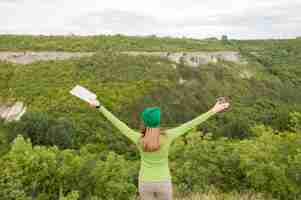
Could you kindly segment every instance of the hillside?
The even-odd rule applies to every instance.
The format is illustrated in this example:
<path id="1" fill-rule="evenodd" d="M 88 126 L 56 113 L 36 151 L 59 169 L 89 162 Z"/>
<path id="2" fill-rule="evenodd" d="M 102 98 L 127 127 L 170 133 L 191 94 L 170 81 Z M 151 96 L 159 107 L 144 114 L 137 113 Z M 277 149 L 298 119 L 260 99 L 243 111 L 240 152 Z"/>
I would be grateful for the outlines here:
<path id="1" fill-rule="evenodd" d="M 33 110 L 46 111 L 57 114 L 67 111 L 75 115 L 82 105 L 79 101 L 69 96 L 68 90 L 76 84 L 81 84 L 95 91 L 106 104 L 115 111 L 121 113 L 125 110 L 132 109 L 131 113 L 121 115 L 125 119 L 130 120 L 132 114 L 136 115 L 145 106 L 152 104 L 161 105 L 166 124 L 179 123 L 189 119 L 208 108 L 217 96 L 225 95 L 230 97 L 234 105 L 232 113 L 237 109 L 246 118 L 265 118 L 263 111 L 257 104 L 271 103 L 275 106 L 281 105 L 290 106 L 299 104 L 300 96 L 297 92 L 300 88 L 300 65 L 301 65 L 299 48 L 301 44 L 300 40 L 260 41 L 233 41 L 223 44 L 218 41 L 210 41 L 205 45 L 201 45 L 203 41 L 183 39 L 139 38 L 129 38 L 125 39 L 131 43 L 140 43 L 151 50 L 154 42 L 162 42 L 162 45 L 172 45 L 177 49 L 183 44 L 191 43 L 191 49 L 199 50 L 193 45 L 199 45 L 201 49 L 214 49 L 214 43 L 220 43 L 220 49 L 238 49 L 243 58 L 248 61 L 248 64 L 241 64 L 224 61 L 213 63 L 204 64 L 196 68 L 175 63 L 158 57 L 140 56 L 136 57 L 120 54 L 114 50 L 114 45 L 107 50 L 100 50 L 93 57 L 61 61 L 38 62 L 25 66 L 2 62 L 1 67 L 1 98 L 23 101 Z M 94 38 L 33 37 L 27 36 L 2 36 L 0 45 L 9 45 L 21 47 L 23 43 L 28 44 L 24 49 L 35 50 L 34 45 L 46 45 L 43 50 L 54 50 L 46 46 L 50 43 L 65 43 L 66 50 L 73 47 L 68 45 L 69 39 L 75 43 L 84 44 Z M 121 36 L 115 36 L 111 38 L 105 36 L 111 43 L 120 40 L 118 49 L 122 49 L 124 44 Z M 241 112 L 241 106 L 245 106 L 246 113 Z M 137 120 L 131 120 L 132 125 L 137 125 Z M 257 112 L 259 116 L 249 116 Z M 10 45 L 10 40 L 15 42 Z M 22 39 L 22 43 L 16 42 Z"/>
<path id="2" fill-rule="evenodd" d="M 233 47 L 224 45 L 222 41 L 214 40 L 215 41 L 209 40 L 181 39 L 165 37 L 167 38 L 161 38 L 154 36 L 145 37 L 117 35 L 111 36 L 102 35 L 96 36 L 33 36 L 27 35 L 23 36 L 7 35 L 1 35 L 0 40 L 0 51 L 22 51 L 26 50 L 39 51 L 56 51 L 87 52 L 100 50 L 109 48 L 118 51 L 184 51 L 207 50 L 233 50 Z"/>
<path id="3" fill-rule="evenodd" d="M 0 130 L 5 138 L 0 151 L 4 155 L 9 150 L 8 143 L 21 133 L 25 138 L 30 138 L 33 145 L 57 146 L 61 149 L 72 149 L 80 151 L 79 154 L 41 147 L 41 151 L 48 152 L 49 156 L 70 156 L 70 162 L 77 162 L 71 159 L 73 154 L 84 165 L 85 161 L 92 158 L 101 157 L 99 168 L 93 168 L 94 173 L 100 173 L 101 168 L 108 160 L 108 166 L 118 168 L 113 161 L 118 160 L 125 166 L 137 167 L 138 154 L 130 143 L 97 112 L 69 94 L 69 90 L 77 84 L 83 85 L 96 93 L 102 103 L 122 120 L 126 122 L 133 128 L 138 129 L 140 124 L 139 115 L 146 106 L 160 106 L 162 110 L 162 127 L 173 127 L 189 120 L 208 110 L 219 96 L 228 96 L 231 101 L 231 108 L 228 112 L 220 114 L 207 121 L 196 129 L 204 137 L 209 137 L 209 143 L 198 138 L 181 140 L 173 152 L 185 152 L 192 157 L 197 157 L 197 151 L 186 152 L 181 145 L 187 142 L 188 148 L 193 148 L 194 142 L 199 142 L 199 151 L 208 151 L 208 155 L 197 160 L 198 165 L 218 152 L 219 156 L 214 162 L 230 162 L 234 170 L 227 171 L 232 178 L 227 179 L 221 166 L 217 165 L 210 171 L 196 171 L 203 173 L 217 174 L 220 179 L 209 178 L 200 183 L 197 179 L 185 180 L 184 154 L 179 153 L 181 159 L 172 156 L 175 166 L 182 170 L 174 170 L 179 192 L 204 192 L 207 188 L 203 185 L 207 180 L 223 192 L 232 191 L 242 182 L 240 189 L 251 188 L 258 192 L 268 193 L 283 199 L 282 192 L 287 188 L 281 188 L 279 193 L 268 186 L 260 188 L 259 182 L 253 183 L 245 181 L 247 176 L 243 170 L 248 170 L 251 165 L 246 159 L 243 168 L 238 172 L 237 160 L 240 154 L 250 158 L 254 155 L 244 151 L 244 145 L 248 147 L 255 145 L 264 153 L 264 147 L 260 144 L 271 140 L 265 136 L 257 140 L 252 140 L 254 133 L 265 132 L 272 138 L 275 146 L 279 144 L 295 147 L 297 144 L 288 139 L 274 138 L 271 133 L 300 131 L 292 127 L 293 113 L 301 113 L 301 39 L 284 40 L 244 41 L 235 40 L 221 41 L 148 37 L 104 36 L 82 37 L 72 36 L 68 37 L 58 36 L 24 36 L 2 35 L 0 39 L 0 51 L 5 52 L 41 51 L 96 52 L 92 56 L 62 60 L 39 61 L 27 64 L 0 61 L 0 104 L 13 103 L 21 100 L 27 107 L 27 112 L 19 123 L 2 124 Z M 221 51 L 237 52 L 244 62 L 235 62 L 217 58 L 215 62 L 201 63 L 197 66 L 191 66 L 182 60 L 178 62 L 158 56 L 156 52 L 182 53 L 207 52 L 214 54 Z M 19 138 L 18 143 L 34 155 L 39 156 L 39 151 Z M 134 181 L 136 167 L 130 175 L 126 175 L 129 169 L 117 171 L 123 179 Z M 134 193 L 133 185 L 126 185 L 123 194 Z M 299 190 L 292 188 L 286 195 L 299 195 Z M 9 155 L 13 155 L 20 151 L 16 145 Z M 77 190 L 84 191 L 84 185 L 74 186 Z M 263 125 L 270 128 L 253 129 L 258 125 Z M 142 55 L 134 55 L 121 52 L 137 52 Z M 188 161 L 187 166 L 190 170 L 195 168 Z M 220 145 L 221 149 L 210 148 L 215 145 Z M 71 174 L 73 164 L 64 163 L 70 167 Z M 73 189 L 71 187 L 63 192 L 68 193 Z M 53 133 L 57 139 L 48 138 Z M 229 143 L 224 141 L 224 137 L 229 138 Z M 296 118 L 295 128 L 300 121 Z M 299 135 L 294 140 L 300 142 Z M 85 166 L 79 166 L 80 169 L 85 170 Z M 297 149 L 287 154 L 296 153 Z M 151 56 L 144 52 L 153 53 Z M 295 137 L 292 132 L 290 137 Z M 195 182 L 195 187 L 190 186 Z M 236 146 L 239 152 L 235 152 Z"/>

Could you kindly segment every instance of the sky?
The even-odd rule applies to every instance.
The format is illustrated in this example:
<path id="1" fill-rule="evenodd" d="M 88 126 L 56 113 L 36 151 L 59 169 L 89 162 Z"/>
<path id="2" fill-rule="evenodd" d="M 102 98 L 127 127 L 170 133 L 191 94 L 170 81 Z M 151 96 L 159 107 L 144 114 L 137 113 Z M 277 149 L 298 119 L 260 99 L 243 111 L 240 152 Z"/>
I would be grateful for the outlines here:
<path id="1" fill-rule="evenodd" d="M 67 35 L 71 34 L 80 35 L 116 34 L 133 35 L 149 35 L 198 38 L 220 37 L 226 34 L 229 38 L 236 39 L 296 38 L 295 37 L 301 36 L 301 0 L 229 0 L 225 1 L 219 0 L 130 0 L 113 0 L 107 1 L 95 0 L 5 0 L 0 0 L 0 34 L 22 34 Z"/>

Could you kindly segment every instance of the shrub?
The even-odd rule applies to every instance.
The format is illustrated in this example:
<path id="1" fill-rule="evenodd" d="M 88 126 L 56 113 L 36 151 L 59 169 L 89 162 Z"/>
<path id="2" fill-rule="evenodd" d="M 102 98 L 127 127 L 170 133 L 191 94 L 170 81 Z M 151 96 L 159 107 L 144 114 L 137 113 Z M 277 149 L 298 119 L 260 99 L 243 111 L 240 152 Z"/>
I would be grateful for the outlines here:
<path id="1" fill-rule="evenodd" d="M 264 125 L 258 125 L 250 129 L 253 136 L 251 139 L 237 140 L 233 140 L 222 138 L 214 139 L 208 134 L 202 137 L 192 132 L 175 143 L 170 156 L 172 160 L 171 165 L 172 169 L 173 179 L 177 189 L 180 193 L 185 193 L 206 192 L 213 186 L 225 192 L 253 190 L 257 193 L 263 193 L 267 195 L 271 195 L 277 199 L 299 199 L 301 194 L 300 186 L 301 168 L 300 153 L 301 137 L 300 133 L 286 132 L 280 132 Z"/>
<path id="2" fill-rule="evenodd" d="M 300 195 L 300 190 L 296 182 L 287 175 L 291 173 L 289 167 L 288 161 L 291 156 L 296 154 L 301 143 L 301 138 L 299 134 L 285 132 L 287 133 L 280 133 L 262 125 L 261 126 L 257 126 L 252 129 L 253 133 L 258 135 L 258 139 L 252 140 L 240 141 L 239 143 L 241 162 L 240 166 L 246 175 L 246 181 L 249 187 L 253 188 L 254 190 L 273 194 L 273 196 L 282 199 L 295 199 L 296 195 Z"/>
<path id="3" fill-rule="evenodd" d="M 226 191 L 233 190 L 244 187 L 243 181 L 244 179 L 244 173 L 239 169 L 240 161 L 239 153 L 236 149 L 235 145 L 229 140 L 224 139 L 212 140 L 210 135 L 208 135 L 203 139 L 194 133 L 190 133 L 196 135 L 188 135 L 184 141 L 178 141 L 174 150 L 172 150 L 171 157 L 173 161 L 172 168 L 175 182 L 180 192 L 206 192 L 213 185 Z"/>
<path id="4" fill-rule="evenodd" d="M 38 112 L 29 112 L 22 116 L 20 121 L 12 123 L 11 126 L 13 131 L 10 136 L 10 141 L 14 139 L 17 134 L 21 134 L 26 138 L 30 138 L 32 144 L 37 145 L 55 145 L 63 149 L 67 148 L 71 148 L 73 144 L 73 139 L 75 132 L 73 125 L 66 119 L 62 118 L 56 119 L 51 117 L 47 114 Z"/>
<path id="5" fill-rule="evenodd" d="M 70 150 L 59 151 L 56 147 L 34 146 L 28 141 L 24 140 L 22 136 L 18 136 L 13 142 L 11 150 L 5 156 L 0 159 L 1 168 L 0 181 L 0 196 L 4 200 L 20 199 L 30 197 L 37 200 L 80 199 L 118 199 L 125 200 L 133 198 L 136 194 L 137 190 L 132 178 L 133 170 L 137 170 L 135 163 L 126 161 L 123 157 L 111 152 L 104 156 L 102 161 L 97 154 L 91 154 L 87 152 L 82 152 L 78 153 L 74 151 Z"/>
<path id="6" fill-rule="evenodd" d="M 293 112 L 289 114 L 289 125 L 291 130 L 295 132 L 299 132 L 300 134 L 301 130 L 301 113 L 297 112 Z"/>

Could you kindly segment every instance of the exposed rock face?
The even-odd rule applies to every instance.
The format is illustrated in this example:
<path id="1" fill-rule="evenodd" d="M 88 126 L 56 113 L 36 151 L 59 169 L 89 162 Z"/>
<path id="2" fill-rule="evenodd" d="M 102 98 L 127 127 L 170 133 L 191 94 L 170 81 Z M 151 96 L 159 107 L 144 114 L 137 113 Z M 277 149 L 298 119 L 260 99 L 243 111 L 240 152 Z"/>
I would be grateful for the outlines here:
<path id="1" fill-rule="evenodd" d="M 179 63 L 183 62 L 188 65 L 194 67 L 210 63 L 215 63 L 219 61 L 217 60 L 222 60 L 229 61 L 242 64 L 246 64 L 246 62 L 242 60 L 242 59 L 239 53 L 234 51 L 220 51 L 216 52 L 177 52 L 173 53 L 167 52 L 123 52 L 125 53 L 136 56 L 137 55 L 143 55 L 158 56 L 164 58 L 166 58 L 174 62 Z"/>
<path id="2" fill-rule="evenodd" d="M 74 52 L 76 53 L 70 52 L 30 52 L 24 51 L 26 52 L 0 52 L 0 60 L 3 60 L 21 64 L 28 64 L 37 61 L 44 60 L 61 60 L 79 57 L 87 56 L 91 56 L 95 53 L 88 53 Z"/>
<path id="3" fill-rule="evenodd" d="M 16 102 L 15 104 L 11 106 L 5 105 L 1 105 L 0 108 L 0 118 L 2 118 L 6 120 L 7 121 L 16 121 L 20 119 L 22 115 L 26 112 L 26 108 L 23 104 L 22 102 Z"/>
<path id="4" fill-rule="evenodd" d="M 219 51 L 215 52 L 173 52 L 175 53 L 167 52 L 123 52 L 123 53 L 135 56 L 138 55 L 157 56 L 168 59 L 174 62 L 179 63 L 183 62 L 188 65 L 194 67 L 201 65 L 207 64 L 211 62 L 214 63 L 218 62 L 218 60 L 222 60 L 234 62 L 244 64 L 239 53 L 234 51 Z M 92 56 L 95 52 L 89 52 L 85 53 L 79 52 L 0 52 L 0 60 L 3 60 L 21 64 L 28 64 L 37 61 L 44 60 L 61 60 L 73 58 L 77 58 L 85 56 Z"/>

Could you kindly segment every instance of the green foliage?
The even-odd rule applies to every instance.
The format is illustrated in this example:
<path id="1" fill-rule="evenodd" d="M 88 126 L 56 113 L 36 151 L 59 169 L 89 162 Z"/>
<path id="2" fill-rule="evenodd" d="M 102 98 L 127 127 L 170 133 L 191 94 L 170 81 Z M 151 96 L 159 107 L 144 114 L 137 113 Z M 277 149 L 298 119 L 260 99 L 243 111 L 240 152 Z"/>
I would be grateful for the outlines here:
<path id="1" fill-rule="evenodd" d="M 56 165 L 55 157 L 58 150 L 55 148 L 48 149 L 44 147 L 36 147 L 33 149 L 30 143 L 25 141 L 22 137 L 18 137 L 14 142 L 10 151 L 7 155 L 4 156 L 2 161 L 3 165 L 3 178 L 0 182 L 4 181 L 4 187 L 9 187 L 8 182 L 6 184 L 5 179 L 7 177 L 13 177 L 14 181 L 19 184 L 20 187 L 26 195 L 38 199 L 43 197 L 46 200 L 57 196 L 57 183 L 55 167 Z"/>
<path id="2" fill-rule="evenodd" d="M 240 192 L 242 193 L 237 192 L 233 192 L 227 193 L 220 191 L 215 188 L 213 188 L 209 191 L 205 193 L 196 193 L 188 195 L 179 196 L 178 198 L 175 198 L 175 200 L 200 200 L 204 199 L 209 200 L 274 200 L 274 198 L 258 193 L 252 192 Z"/>
<path id="3" fill-rule="evenodd" d="M 1 156 L 5 154 L 9 149 L 9 138 L 8 140 L 9 130 L 8 132 L 6 125 L 5 127 L 4 121 L 0 120 L 0 159 L 1 157 Z"/>
<path id="4" fill-rule="evenodd" d="M 301 132 L 294 133 L 290 132 L 279 132 L 263 125 L 258 125 L 250 129 L 253 136 L 251 139 L 237 140 L 232 140 L 224 138 L 214 139 L 211 135 L 193 131 L 175 142 L 171 147 L 170 164 L 174 185 L 177 192 L 182 194 L 205 193 L 209 191 L 214 187 L 223 192 L 230 193 L 234 191 L 242 192 L 250 190 L 280 199 L 298 199 L 301 195 L 300 185 L 301 163 L 301 153 L 300 149 L 301 141 Z M 0 186 L 2 193 L 0 192 L 4 200 L 8 199 L 33 197 L 37 199 L 62 199 L 66 198 L 77 199 L 133 199 L 137 191 L 137 183 L 138 163 L 134 161 L 127 161 L 121 156 L 111 152 L 91 153 L 88 148 L 83 148 L 78 152 L 71 150 L 59 150 L 54 147 L 49 148 L 40 146 L 32 147 L 31 143 L 20 136 L 14 140 L 11 150 L 0 161 L 2 172 L 0 176 Z"/>
<path id="5" fill-rule="evenodd" d="M 294 45 L 291 40 L 279 41 L 264 41 L 265 46 L 256 41 L 231 41 L 231 45 L 236 46 L 249 63 L 245 65 L 221 61 L 196 68 L 183 65 L 177 65 L 173 68 L 174 63 L 157 57 L 135 56 L 120 54 L 113 48 L 100 48 L 94 57 L 60 61 L 37 62 L 29 65 L 15 65 L 8 63 L 0 63 L 1 76 L 4 87 L 0 89 L 2 102 L 23 101 L 27 105 L 29 111 L 46 113 L 56 118 L 62 117 L 73 123 L 77 132 L 75 142 L 75 147 L 95 141 L 100 141 L 95 138 L 96 132 L 104 133 L 113 131 L 114 138 L 120 138 L 114 129 L 100 118 L 95 120 L 99 116 L 97 112 L 89 110 L 85 104 L 77 99 L 70 96 L 69 91 L 75 84 L 80 84 L 94 91 L 98 96 L 100 101 L 123 120 L 128 122 L 133 128 L 138 128 L 140 123 L 139 113 L 147 106 L 160 106 L 162 110 L 162 125 L 167 126 L 175 126 L 197 116 L 211 107 L 218 96 L 230 96 L 232 108 L 230 117 L 223 115 L 217 119 L 213 119 L 201 129 L 205 132 L 216 132 L 215 136 L 226 136 L 234 138 L 241 138 L 248 137 L 248 128 L 256 122 L 264 123 L 282 131 L 291 129 L 287 126 L 288 113 L 292 111 L 301 111 L 300 99 L 301 75 L 298 65 L 299 61 L 292 59 L 299 56 L 298 45 Z M 263 55 L 273 59 L 280 57 L 282 61 L 282 65 L 275 63 L 269 67 L 257 59 Z M 112 150 L 127 149 L 128 144 L 125 140 L 121 146 L 110 144 L 108 137 L 104 135 L 105 145 L 113 145 Z M 126 39 L 125 41 L 133 39 L 122 36 L 106 37 L 115 44 L 114 40 Z M 48 39 L 60 42 L 60 38 L 42 38 L 39 44 L 43 45 Z M 240 77 L 244 73 L 253 74 L 249 79 Z M 28 36 L 33 44 L 36 38 Z M 77 39 L 70 37 L 63 41 L 76 40 Z M 149 40 L 165 40 L 156 37 Z M 286 49 L 288 55 L 282 52 L 282 48 Z M 277 51 L 276 55 L 273 50 L 276 45 Z M 181 78 L 187 82 L 180 83 Z M 85 41 L 85 38 L 76 38 L 81 40 Z M 15 41 L 24 41 L 20 38 Z"/>
<path id="6" fill-rule="evenodd" d="M 207 136 L 203 139 L 198 134 L 192 133 L 195 135 L 187 136 L 181 144 L 180 140 L 171 154 L 172 166 L 172 172 L 174 175 L 174 181 L 178 186 L 179 192 L 184 193 L 207 192 L 212 185 L 226 191 L 236 190 L 244 188 L 244 173 L 239 169 L 240 161 L 240 156 L 233 142 L 229 140 L 219 139 L 221 140 L 212 140 L 211 136 Z"/>
<path id="7" fill-rule="evenodd" d="M 294 174 L 294 176 L 299 176 L 297 171 L 294 172 L 290 170 L 291 166 L 289 162 L 291 155 L 296 155 L 299 151 L 301 140 L 300 134 L 290 133 L 276 133 L 270 128 L 262 126 L 254 127 L 253 132 L 259 136 L 257 140 L 245 141 L 240 141 L 241 161 L 241 167 L 246 173 L 248 185 L 258 191 L 262 191 L 270 193 L 276 197 L 282 199 L 294 199 L 301 194 L 297 182 L 287 174 Z"/>
<path id="8" fill-rule="evenodd" d="M 77 191 L 72 191 L 68 193 L 67 196 L 63 197 L 59 197 L 61 198 L 58 200 L 78 200 L 79 198 L 79 192 Z"/>
<path id="9" fill-rule="evenodd" d="M 7 164 L 0 160 L 0 163 L 3 168 L 5 165 L 5 169 L 1 171 L 0 176 L 0 199 L 7 200 L 28 200 L 30 199 L 26 194 L 23 188 L 23 186 L 19 179 L 18 178 L 18 171 L 15 170 L 17 169 L 12 169 L 15 167 L 13 166 L 8 166 L 4 164 Z"/>
<path id="10" fill-rule="evenodd" d="M 222 40 L 223 41 L 227 41 L 228 39 L 227 35 L 222 35 L 221 41 Z"/>
<path id="11" fill-rule="evenodd" d="M 9 84 L 9 80 L 13 77 L 14 72 L 16 68 L 16 66 L 10 63 L 1 62 L 0 60 L 0 92 L 1 90 L 0 102 L 3 102 L 3 99 L 6 99 L 9 94 L 10 90 L 8 89 L 10 88 L 8 84 Z"/>
<path id="12" fill-rule="evenodd" d="M 231 47 L 225 47 L 219 40 L 208 40 L 184 39 L 165 37 L 164 38 L 149 36 L 150 37 L 128 36 L 119 35 L 112 36 L 108 35 L 86 36 L 32 36 L 26 35 L 22 36 L 8 35 L 0 35 L 0 51 L 14 50 L 21 51 L 29 50 L 40 51 L 93 51 L 113 49 L 116 50 L 131 51 L 135 50 L 142 51 L 181 51 L 186 50 L 190 51 L 197 50 L 218 50 L 231 49 Z"/>
<path id="13" fill-rule="evenodd" d="M 61 148 L 70 148 L 73 146 L 73 142 L 75 131 L 72 124 L 66 119 L 62 118 L 56 119 L 51 117 L 44 113 L 29 112 L 22 116 L 20 121 L 11 124 L 10 126 L 13 130 L 10 135 L 10 141 L 14 139 L 17 134 L 22 134 L 26 138 L 30 138 L 31 142 L 35 145 L 55 145 Z"/>
<path id="14" fill-rule="evenodd" d="M 229 44 L 228 36 L 226 35 L 222 35 L 221 40 L 223 43 L 224 44 Z"/>
<path id="15" fill-rule="evenodd" d="M 295 132 L 301 132 L 301 113 L 297 112 L 293 112 L 289 114 L 289 121 L 290 129 Z"/>
<path id="16" fill-rule="evenodd" d="M 300 132 L 296 133 L 288 132 L 279 132 L 263 125 L 259 125 L 251 128 L 251 132 L 254 138 L 246 140 L 231 140 L 222 138 L 215 140 L 210 136 L 200 137 L 196 133 L 191 133 L 181 140 L 177 141 L 171 155 L 172 161 L 172 171 L 174 175 L 174 181 L 177 185 L 180 192 L 185 193 L 207 192 L 213 186 L 226 192 L 238 190 L 238 191 L 253 190 L 260 193 L 270 194 L 277 199 L 298 199 L 301 197 L 300 182 L 300 151 L 301 137 Z"/>
<path id="17" fill-rule="evenodd" d="M 31 197 L 35 199 L 41 199 L 45 200 L 62 199 L 69 200 L 97 198 L 102 199 L 130 199 L 136 194 L 136 187 L 132 182 L 132 170 L 137 168 L 134 165 L 123 159 L 123 157 L 111 152 L 103 156 L 103 160 L 99 160 L 97 155 L 83 152 L 79 154 L 70 150 L 60 151 L 54 147 L 48 148 L 41 146 L 32 147 L 31 143 L 18 136 L 14 141 L 10 152 L 0 160 L 2 171 L 0 177 L 0 184 L 1 190 L 0 194 L 3 200 L 7 200 L 15 198 Z"/>
<path id="18" fill-rule="evenodd" d="M 0 40 L 0 50 L 19 51 L 31 50 L 38 51 L 60 50 L 65 51 L 98 51 L 91 57 L 61 61 L 42 61 L 26 65 L 20 65 L 0 61 L 0 103 L 11 103 L 15 101 L 23 101 L 28 108 L 27 114 L 22 117 L 21 121 L 7 124 L 0 123 L 0 199 L 6 200 L 21 199 L 61 200 L 110 199 L 129 199 L 134 197 L 137 191 L 138 161 L 139 157 L 136 148 L 96 111 L 69 94 L 69 90 L 76 84 L 83 85 L 96 93 L 102 103 L 122 120 L 134 128 L 138 128 L 140 121 L 139 114 L 146 106 L 160 106 L 162 110 L 162 128 L 176 126 L 191 119 L 208 110 L 214 103 L 217 96 L 229 96 L 232 105 L 228 112 L 219 114 L 204 123 L 193 132 L 176 141 L 172 148 L 170 165 L 176 190 L 182 193 L 208 192 L 213 186 L 222 192 L 230 193 L 252 191 L 283 200 L 300 199 L 301 156 L 300 152 L 301 134 L 301 70 L 301 40 L 278 40 L 230 41 L 182 39 L 150 37 L 102 36 L 91 36 L 83 37 L 23 36 L 1 35 Z M 194 67 L 174 63 L 157 57 L 131 56 L 118 53 L 123 51 L 204 51 L 237 50 L 249 64 L 241 64 L 222 61 Z M 29 138 L 31 142 L 25 140 L 16 134 Z M 246 73 L 251 75 L 245 78 Z"/>

